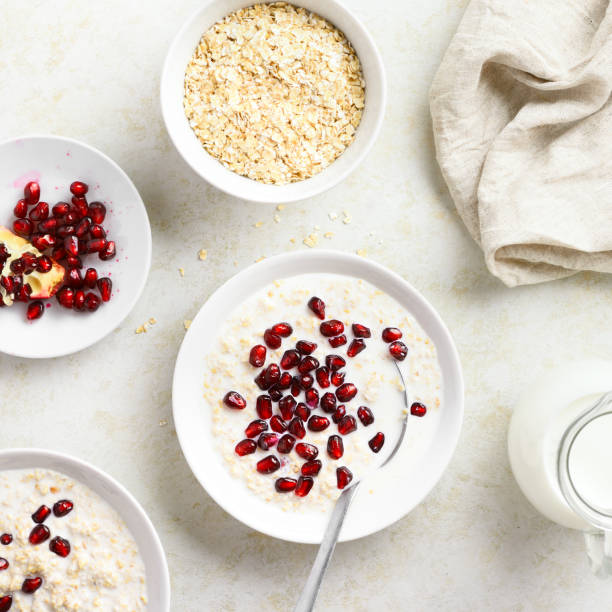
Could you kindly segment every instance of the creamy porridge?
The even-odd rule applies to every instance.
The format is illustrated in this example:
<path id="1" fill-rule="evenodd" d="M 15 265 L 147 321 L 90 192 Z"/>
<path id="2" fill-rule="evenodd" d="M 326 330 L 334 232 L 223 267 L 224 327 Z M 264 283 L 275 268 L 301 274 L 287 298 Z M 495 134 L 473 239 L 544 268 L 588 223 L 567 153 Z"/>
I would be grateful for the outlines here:
<path id="1" fill-rule="evenodd" d="M 399 303 L 369 283 L 353 277 L 314 273 L 277 281 L 259 291 L 230 313 L 206 359 L 207 366 L 204 375 L 204 399 L 211 412 L 214 438 L 228 471 L 258 496 L 287 510 L 327 510 L 351 479 L 358 479 L 386 458 L 395 445 L 405 413 L 403 387 L 392 356 L 402 360 L 404 348 L 408 352 L 400 367 L 405 374 L 412 410 L 406 443 L 410 450 L 402 460 L 417 463 L 433 437 L 438 423 L 441 392 L 441 374 L 435 347 L 413 317 Z M 269 388 L 265 381 L 270 364 L 278 364 L 279 381 Z M 312 296 L 317 296 L 325 306 L 324 321 L 313 310 Z"/>
<path id="2" fill-rule="evenodd" d="M 92 610 L 111 611 L 139 611 L 147 608 L 144 565 L 136 543 L 122 520 L 108 504 L 87 487 L 58 472 L 40 469 L 10 470 L 0 472 L 0 610 L 43 612 L 60 612 Z"/>

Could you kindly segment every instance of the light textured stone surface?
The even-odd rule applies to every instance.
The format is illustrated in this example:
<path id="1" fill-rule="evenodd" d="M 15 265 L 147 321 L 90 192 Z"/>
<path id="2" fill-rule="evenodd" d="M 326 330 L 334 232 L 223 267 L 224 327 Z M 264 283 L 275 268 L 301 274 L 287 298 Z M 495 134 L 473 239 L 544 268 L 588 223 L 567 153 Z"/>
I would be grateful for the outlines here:
<path id="1" fill-rule="evenodd" d="M 276 541 L 248 530 L 222 511 L 197 484 L 181 455 L 171 420 L 171 382 L 173 363 L 188 321 L 219 284 L 260 257 L 305 248 L 301 241 L 318 225 L 335 236 L 317 245 L 348 251 L 365 249 L 371 258 L 397 271 L 423 292 L 446 320 L 459 346 L 466 378 L 466 419 L 458 450 L 447 473 L 425 502 L 408 517 L 381 533 L 338 547 L 320 597 L 318 610 L 609 610 L 610 586 L 589 575 L 580 534 L 560 528 L 539 516 L 520 493 L 510 471 L 506 454 L 506 430 L 512 407 L 523 387 L 539 371 L 575 356 L 612 358 L 612 277 L 587 274 L 544 285 L 507 290 L 485 270 L 481 254 L 458 219 L 435 164 L 427 102 L 428 85 L 466 5 L 464 0 L 420 2 L 346 0 L 374 35 L 387 66 L 390 88 L 389 106 L 380 139 L 359 171 L 328 194 L 278 210 L 229 198 L 203 183 L 181 160 L 168 139 L 159 114 L 158 91 L 160 68 L 169 43 L 181 23 L 200 3 L 194 0 L 89 3 L 61 0 L 52 3 L 30 0 L 3 5 L 0 44 L 0 125 L 4 138 L 31 132 L 53 132 L 82 139 L 110 154 L 133 178 L 147 205 L 153 229 L 154 256 L 150 279 L 142 299 L 126 322 L 100 344 L 76 355 L 43 363 L 0 356 L 0 447 L 39 446 L 64 450 L 94 462 L 124 483 L 144 505 L 158 529 L 167 552 L 174 591 L 173 610 L 288 610 L 297 595 L 315 554 L 315 548 Z M 329 211 L 349 211 L 353 222 L 330 221 Z M 152 316 L 158 323 L 138 336 L 133 331 Z M 197 257 L 202 248 L 208 250 L 205 262 Z"/>

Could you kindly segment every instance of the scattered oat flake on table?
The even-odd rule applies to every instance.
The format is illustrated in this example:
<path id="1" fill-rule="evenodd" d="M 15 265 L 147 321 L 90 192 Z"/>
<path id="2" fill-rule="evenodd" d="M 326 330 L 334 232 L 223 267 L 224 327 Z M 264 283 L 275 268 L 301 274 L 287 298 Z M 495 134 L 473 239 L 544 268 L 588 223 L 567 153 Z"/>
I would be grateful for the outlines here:
<path id="1" fill-rule="evenodd" d="M 263 226 L 263 222 L 261 221 L 259 221 L 254 224 L 255 229 L 256 228 L 259 228 Z"/>
<path id="2" fill-rule="evenodd" d="M 284 184 L 304 180 L 318 173 L 338 158 L 353 140 L 362 115 L 365 101 L 365 84 L 359 59 L 344 34 L 318 15 L 283 2 L 258 4 L 232 12 L 204 33 L 185 73 L 183 108 L 191 126 L 202 145 L 209 153 L 232 171 L 263 183 Z"/>
<path id="3" fill-rule="evenodd" d="M 356 251 L 356 254 L 362 257 L 366 257 L 367 255 L 367 250 L 362 248 Z"/>
<path id="4" fill-rule="evenodd" d="M 332 239 L 334 236 L 334 234 L 335 233 L 327 231 L 329 232 L 324 233 L 324 237 L 327 239 Z"/>
<path id="5" fill-rule="evenodd" d="M 258 263 L 264 260 L 265 258 L 265 256 L 263 256 L 259 257 L 259 258 L 255 260 L 255 263 Z"/>
<path id="6" fill-rule="evenodd" d="M 166 419 L 160 419 L 159 424 L 160 427 L 164 427 L 168 425 L 168 420 Z"/>
<path id="7" fill-rule="evenodd" d="M 278 211 L 281 211 L 285 209 L 285 205 L 283 204 L 278 204 L 277 207 L 276 207 Z"/>
<path id="8" fill-rule="evenodd" d="M 183 277 L 185 276 L 185 272 L 184 268 L 180 267 L 179 269 L 178 267 L 178 271 L 181 277 Z"/>
<path id="9" fill-rule="evenodd" d="M 278 214 L 274 214 L 273 217 L 274 222 L 276 223 L 280 223 L 280 216 Z"/>
<path id="10" fill-rule="evenodd" d="M 333 221 L 337 219 L 338 218 L 338 214 L 337 213 L 332 211 L 333 212 L 328 213 L 328 215 L 329 219 Z"/>
<path id="11" fill-rule="evenodd" d="M 191 320 L 184 320 L 183 325 L 185 330 L 187 331 L 189 328 L 192 322 Z"/>
<path id="12" fill-rule="evenodd" d="M 315 233 L 311 233 L 310 235 L 306 237 L 303 241 L 303 245 L 304 244 L 310 248 L 314 248 L 318 243 L 318 235 Z"/>
<path id="13" fill-rule="evenodd" d="M 155 325 L 157 322 L 155 318 L 151 317 L 148 322 L 150 326 L 151 325 Z"/>
<path id="14" fill-rule="evenodd" d="M 201 261 L 202 261 L 206 260 L 207 256 L 207 251 L 206 249 L 202 249 L 198 252 L 198 256 Z"/>

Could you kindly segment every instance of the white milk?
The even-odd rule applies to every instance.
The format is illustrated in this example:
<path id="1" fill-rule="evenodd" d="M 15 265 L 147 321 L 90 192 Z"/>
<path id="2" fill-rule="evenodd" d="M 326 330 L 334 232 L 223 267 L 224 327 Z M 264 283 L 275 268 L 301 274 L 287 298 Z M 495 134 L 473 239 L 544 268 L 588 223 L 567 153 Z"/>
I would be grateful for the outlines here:
<path id="1" fill-rule="evenodd" d="M 569 425 L 584 411 L 590 407 L 605 393 L 612 390 L 612 362 L 591 360 L 565 365 L 540 377 L 538 381 L 524 393 L 514 412 L 509 429 L 508 444 L 510 463 L 517 482 L 525 495 L 540 512 L 551 520 L 563 526 L 586 531 L 593 528 L 572 511 L 562 495 L 557 478 L 557 458 L 562 436 Z M 604 508 L 612 508 L 612 415 L 604 415 L 591 422 L 577 436 L 569 458 L 569 468 L 576 489 L 586 501 Z"/>

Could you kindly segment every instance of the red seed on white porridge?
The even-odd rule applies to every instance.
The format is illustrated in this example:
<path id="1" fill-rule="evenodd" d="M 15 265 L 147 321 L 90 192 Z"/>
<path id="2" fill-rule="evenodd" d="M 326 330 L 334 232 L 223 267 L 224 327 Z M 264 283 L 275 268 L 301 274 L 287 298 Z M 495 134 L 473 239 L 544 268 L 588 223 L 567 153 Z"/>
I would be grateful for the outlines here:
<path id="1" fill-rule="evenodd" d="M 412 405 L 411 415 L 420 416 L 409 429 L 406 444 L 414 448 L 410 459 L 417 463 L 434 434 L 439 416 L 441 375 L 435 347 L 409 312 L 392 298 L 363 280 L 339 275 L 321 274 L 298 276 L 275 282 L 258 292 L 231 313 L 219 333 L 214 349 L 208 354 L 203 397 L 211 409 L 217 447 L 231 473 L 242 480 L 253 493 L 288 510 L 311 508 L 327 509 L 345 487 L 384 459 L 399 432 L 404 413 L 403 386 L 393 361 L 402 361 Z M 349 339 L 337 346 L 331 341 L 342 336 Z"/>

